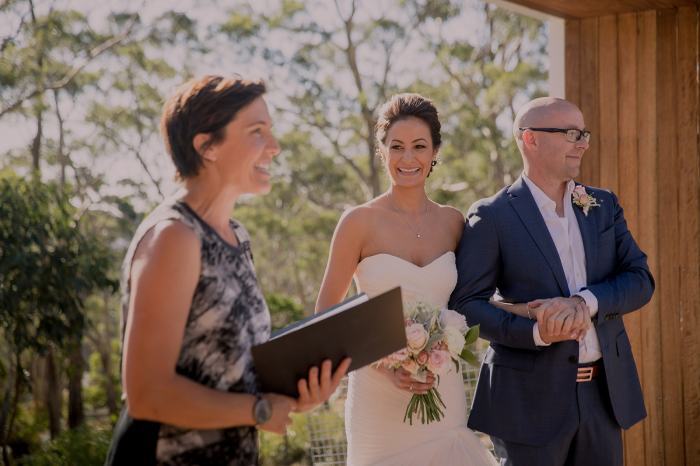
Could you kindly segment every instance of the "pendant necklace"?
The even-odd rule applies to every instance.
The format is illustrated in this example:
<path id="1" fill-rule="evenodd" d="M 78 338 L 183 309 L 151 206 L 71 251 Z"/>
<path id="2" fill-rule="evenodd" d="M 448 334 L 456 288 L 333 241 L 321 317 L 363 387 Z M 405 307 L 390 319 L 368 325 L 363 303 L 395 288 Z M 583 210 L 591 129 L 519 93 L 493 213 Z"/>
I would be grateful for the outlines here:
<path id="1" fill-rule="evenodd" d="M 403 215 L 407 215 L 406 212 L 398 208 L 393 201 L 389 195 L 388 198 L 393 210 L 398 213 L 403 223 L 407 225 L 417 239 L 422 239 L 421 226 L 422 228 L 422 220 L 428 210 L 428 204 L 430 203 L 426 202 L 424 210 L 420 214 L 419 219 L 420 220 L 416 222 L 419 229 L 415 229 L 410 221 L 406 221 Z"/>

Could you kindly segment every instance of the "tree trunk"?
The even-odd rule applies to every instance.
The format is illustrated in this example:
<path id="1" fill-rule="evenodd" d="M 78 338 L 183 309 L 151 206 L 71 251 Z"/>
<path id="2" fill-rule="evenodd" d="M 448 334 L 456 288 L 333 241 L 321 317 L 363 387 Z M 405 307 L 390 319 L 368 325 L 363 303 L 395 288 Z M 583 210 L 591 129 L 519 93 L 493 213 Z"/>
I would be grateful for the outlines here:
<path id="1" fill-rule="evenodd" d="M 62 401 L 61 386 L 59 378 L 59 372 L 56 366 L 56 359 L 53 347 L 49 347 L 46 359 L 46 404 L 49 420 L 49 428 L 51 439 L 56 438 L 61 430 L 61 413 Z"/>
<path id="2" fill-rule="evenodd" d="M 85 419 L 82 385 L 82 378 L 85 368 L 85 363 L 82 352 L 82 339 L 78 339 L 80 340 L 70 347 L 68 375 L 69 402 L 68 411 L 68 427 L 72 429 L 76 428 L 84 423 Z"/>
<path id="3" fill-rule="evenodd" d="M 15 353 L 14 370 L 14 393 L 12 393 L 12 400 L 9 404 L 8 420 L 3 422 L 0 426 L 2 429 L 1 433 L 2 456 L 4 465 L 11 466 L 10 456 L 8 450 L 8 442 L 11 436 L 18 408 L 20 395 L 23 385 L 22 369 L 20 359 L 20 353 Z M 6 399 L 3 403 L 3 409 L 7 401 Z"/>
<path id="4" fill-rule="evenodd" d="M 32 166 L 32 173 L 38 180 L 40 173 L 40 163 L 41 145 L 43 134 L 43 107 L 44 109 L 43 93 L 39 93 L 35 100 L 35 113 L 37 120 L 37 130 L 31 146 Z M 44 40 L 40 40 L 39 51 L 37 59 L 37 69 L 38 74 L 36 77 L 37 85 L 37 89 L 43 87 L 45 78 L 44 65 Z M 37 27 L 37 19 L 33 0 L 29 0 L 30 11 L 33 27 Z M 41 37 L 46 37 L 42 35 Z"/>
<path id="5" fill-rule="evenodd" d="M 367 132 L 365 136 L 365 140 L 368 152 L 369 182 L 373 198 L 381 194 L 381 189 L 379 177 L 379 172 L 376 161 L 376 151 L 374 133 L 374 108 L 370 107 L 357 60 L 357 52 L 356 45 L 353 39 L 354 16 L 356 12 L 356 4 L 353 0 L 351 14 L 346 19 L 341 17 L 344 23 L 345 36 L 347 41 L 347 46 L 345 49 L 345 53 L 348 65 L 352 74 L 358 96 L 361 112 Z M 340 14 L 340 9 L 336 1 L 336 6 Z"/>
<path id="6" fill-rule="evenodd" d="M 56 118 L 58 122 L 59 138 L 57 152 L 57 159 L 60 165 L 60 186 L 64 188 L 66 181 L 66 167 L 68 163 L 68 155 L 64 153 L 65 149 L 65 138 L 64 121 L 60 111 L 59 100 L 59 90 L 55 89 L 53 93 L 54 97 Z"/>
<path id="7" fill-rule="evenodd" d="M 33 414 L 36 419 L 42 419 L 46 414 L 48 408 L 46 403 L 47 397 L 47 390 L 46 386 L 47 376 L 47 358 L 37 353 L 31 354 L 31 359 L 28 365 L 28 370 L 29 374 L 28 381 L 28 389 L 32 395 L 33 409 Z"/>
<path id="8" fill-rule="evenodd" d="M 0 445 L 2 448 L 3 465 L 9 466 L 9 454 L 7 450 L 7 443 L 10 432 L 9 431 L 10 428 L 9 421 L 11 417 L 11 411 L 14 404 L 13 399 L 17 397 L 17 393 L 13 393 L 13 388 L 16 387 L 17 373 L 17 368 L 13 368 L 11 363 L 7 369 L 8 376 L 6 385 L 3 390 L 3 395 L 2 404 L 0 407 Z"/>
<path id="9" fill-rule="evenodd" d="M 107 345 L 100 345 L 99 350 L 100 357 L 105 377 L 105 384 L 104 388 L 106 395 L 106 402 L 110 415 L 119 415 L 119 407 L 117 401 L 117 393 L 112 378 L 112 371 L 111 346 L 108 338 Z"/>
<path id="10" fill-rule="evenodd" d="M 35 136 L 32 142 L 31 148 L 32 164 L 32 171 L 37 178 L 40 173 L 40 164 L 41 146 L 41 142 L 43 135 L 43 111 L 41 108 L 42 103 L 38 103 L 37 106 L 38 107 L 36 115 L 37 119 L 37 127 Z"/>
<path id="11" fill-rule="evenodd" d="M 119 394 L 115 386 L 114 373 L 112 357 L 113 352 L 112 347 L 112 342 L 113 338 L 118 338 L 119 329 L 110 313 L 103 312 L 104 326 L 104 332 L 98 333 L 98 343 L 97 347 L 100 354 L 102 364 L 105 375 L 105 389 L 107 406 L 111 415 L 118 415 L 120 410 Z M 111 293 L 103 290 L 103 301 L 108 309 L 110 304 Z M 121 368 L 117 366 L 117 374 L 119 374 Z"/>
<path id="12" fill-rule="evenodd" d="M 110 415 L 118 415 L 120 410 L 119 397 L 119 393 L 115 384 L 112 342 L 113 338 L 117 337 L 117 330 L 112 316 L 108 312 L 103 312 L 100 317 L 101 321 L 92 327 L 85 335 L 92 348 L 98 353 L 104 377 L 101 382 L 106 396 L 106 404 Z M 102 298 L 105 308 L 109 308 L 111 295 L 108 291 L 103 290 L 102 294 Z"/>

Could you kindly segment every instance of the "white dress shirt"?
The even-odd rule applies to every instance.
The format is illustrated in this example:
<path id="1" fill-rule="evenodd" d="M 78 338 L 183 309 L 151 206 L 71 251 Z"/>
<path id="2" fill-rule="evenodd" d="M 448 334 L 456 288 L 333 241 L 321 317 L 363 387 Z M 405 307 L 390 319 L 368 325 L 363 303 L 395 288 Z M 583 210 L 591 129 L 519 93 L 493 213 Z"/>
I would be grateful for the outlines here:
<path id="1" fill-rule="evenodd" d="M 598 300 L 590 290 L 584 289 L 587 285 L 587 280 L 584 245 L 572 202 L 572 195 L 575 185 L 574 181 L 570 180 L 567 185 L 563 200 L 564 210 L 564 216 L 560 217 L 556 212 L 556 203 L 552 200 L 533 182 L 523 173 L 522 177 L 530 191 L 544 220 L 546 226 L 555 245 L 567 282 L 570 296 L 577 295 L 584 299 L 592 318 L 598 311 Z M 579 363 L 585 363 L 594 361 L 602 357 L 598 338 L 595 330 L 592 326 L 587 332 L 584 338 L 579 344 Z M 540 336 L 538 324 L 534 324 L 533 335 L 537 346 L 547 346 Z"/>

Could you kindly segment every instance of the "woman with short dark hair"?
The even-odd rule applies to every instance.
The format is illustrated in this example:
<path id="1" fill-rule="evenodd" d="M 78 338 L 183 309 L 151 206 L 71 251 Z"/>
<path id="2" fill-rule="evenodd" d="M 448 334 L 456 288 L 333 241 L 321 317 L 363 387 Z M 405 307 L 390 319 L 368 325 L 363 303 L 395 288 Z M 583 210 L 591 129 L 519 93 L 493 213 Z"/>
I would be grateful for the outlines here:
<path id="1" fill-rule="evenodd" d="M 350 362 L 346 359 L 332 375 L 329 360 L 310 370 L 308 380 L 299 380 L 299 400 L 278 394 L 259 393 L 250 348 L 270 338 L 270 316 L 256 277 L 248 234 L 242 225 L 230 217 L 237 199 L 244 194 L 264 194 L 270 190 L 269 164 L 281 149 L 271 132 L 272 122 L 263 96 L 266 86 L 260 81 L 208 76 L 186 83 L 165 103 L 161 126 L 165 143 L 183 186 L 181 194 L 157 207 L 138 227 L 124 261 L 122 276 L 122 382 L 127 402 L 115 429 L 107 464 L 218 465 L 250 465 L 258 462 L 257 428 L 284 434 L 292 412 L 308 410 L 326 400 L 338 385 Z"/>

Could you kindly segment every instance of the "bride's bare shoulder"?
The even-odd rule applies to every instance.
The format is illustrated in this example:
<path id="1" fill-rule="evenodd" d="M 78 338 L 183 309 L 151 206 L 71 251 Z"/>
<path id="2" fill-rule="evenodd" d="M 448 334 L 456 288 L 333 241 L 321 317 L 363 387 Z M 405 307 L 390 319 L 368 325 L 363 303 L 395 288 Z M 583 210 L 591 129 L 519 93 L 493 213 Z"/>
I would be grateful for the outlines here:
<path id="1" fill-rule="evenodd" d="M 458 209 L 452 206 L 447 205 L 437 204 L 440 214 L 443 218 L 446 221 L 456 225 L 463 226 L 465 222 L 465 218 L 462 212 Z"/>
<path id="2" fill-rule="evenodd" d="M 457 241 L 460 239 L 464 229 L 465 222 L 465 218 L 461 211 L 454 207 L 447 205 L 438 204 L 441 221 L 449 227 L 449 231 L 453 233 Z"/>
<path id="3" fill-rule="evenodd" d="M 346 209 L 341 216 L 338 225 L 338 229 L 349 230 L 354 233 L 358 233 L 372 227 L 377 221 L 381 219 L 383 214 L 386 212 L 386 208 L 380 198 L 375 198 L 365 203 Z"/>

